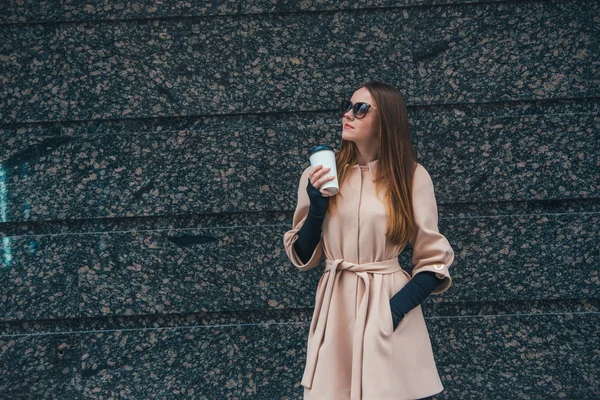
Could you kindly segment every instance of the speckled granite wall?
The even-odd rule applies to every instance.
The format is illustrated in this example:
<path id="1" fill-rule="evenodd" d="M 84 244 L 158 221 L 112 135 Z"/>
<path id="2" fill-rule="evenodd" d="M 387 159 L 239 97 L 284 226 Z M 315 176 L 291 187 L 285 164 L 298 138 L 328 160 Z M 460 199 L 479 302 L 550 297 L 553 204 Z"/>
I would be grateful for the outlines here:
<path id="1" fill-rule="evenodd" d="M 349 96 L 361 81 L 380 78 L 400 88 L 408 104 L 414 143 L 436 186 L 441 230 L 457 252 L 452 271 L 455 286 L 445 294 L 430 297 L 423 306 L 445 390 L 434 399 L 600 399 L 598 368 L 600 361 L 599 193 L 600 71 L 599 41 L 600 5 L 594 1 L 463 2 L 454 0 L 325 2 L 239 1 L 160 4 L 68 1 L 49 3 L 10 1 L 0 3 L 0 367 L 0 399 L 97 398 L 300 399 L 306 339 L 320 268 L 300 274 L 286 258 L 280 239 L 291 223 L 299 174 L 306 165 L 305 151 L 320 141 L 339 146 L 338 99 Z M 400 263 L 410 272 L 410 249 L 400 256 Z"/>

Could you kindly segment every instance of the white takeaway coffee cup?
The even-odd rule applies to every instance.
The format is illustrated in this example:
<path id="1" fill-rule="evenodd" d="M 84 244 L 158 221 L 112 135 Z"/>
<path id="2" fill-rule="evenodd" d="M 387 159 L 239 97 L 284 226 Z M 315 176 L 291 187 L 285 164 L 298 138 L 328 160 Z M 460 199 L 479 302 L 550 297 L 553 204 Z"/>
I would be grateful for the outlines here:
<path id="1" fill-rule="evenodd" d="M 336 166 L 335 153 L 334 149 L 327 145 L 319 145 L 309 151 L 309 159 L 313 169 L 320 165 L 322 165 L 324 169 L 331 168 L 325 176 L 334 176 L 335 179 L 327 181 L 317 189 L 321 190 L 325 190 L 331 194 L 331 196 L 336 195 L 339 191 L 338 178 Z"/>

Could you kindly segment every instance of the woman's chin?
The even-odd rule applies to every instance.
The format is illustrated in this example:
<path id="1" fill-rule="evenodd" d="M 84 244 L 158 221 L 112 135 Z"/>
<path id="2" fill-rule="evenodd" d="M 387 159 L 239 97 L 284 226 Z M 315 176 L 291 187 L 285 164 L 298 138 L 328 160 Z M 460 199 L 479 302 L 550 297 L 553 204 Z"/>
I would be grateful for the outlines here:
<path id="1" fill-rule="evenodd" d="M 349 133 L 345 128 L 342 132 L 342 139 L 346 140 L 350 140 L 350 142 L 353 138 L 353 135 Z"/>

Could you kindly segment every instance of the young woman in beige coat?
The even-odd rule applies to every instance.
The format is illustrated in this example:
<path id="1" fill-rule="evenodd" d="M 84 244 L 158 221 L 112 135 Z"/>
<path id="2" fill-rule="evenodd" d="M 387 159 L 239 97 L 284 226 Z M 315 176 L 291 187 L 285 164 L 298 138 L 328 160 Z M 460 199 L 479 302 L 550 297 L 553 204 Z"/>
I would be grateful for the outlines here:
<path id="1" fill-rule="evenodd" d="M 283 239 L 287 256 L 301 272 L 316 267 L 325 255 L 325 270 L 317 286 L 314 312 L 309 330 L 306 363 L 301 383 L 304 388 L 304 400 L 412 400 L 425 398 L 444 390 L 434 360 L 431 343 L 420 303 L 431 293 L 438 294 L 448 290 L 452 282 L 448 269 L 453 261 L 454 253 L 448 241 L 438 230 L 438 214 L 433 183 L 426 169 L 417 162 L 411 142 L 406 108 L 401 94 L 391 86 L 379 81 L 370 81 L 360 86 L 350 99 L 342 102 L 342 138 L 340 150 L 335 153 L 340 192 L 331 198 L 327 191 L 318 189 L 332 178 L 322 166 L 306 168 L 301 175 L 292 229 L 286 232 Z M 412 277 L 399 264 L 398 257 L 408 242 L 412 247 Z"/>

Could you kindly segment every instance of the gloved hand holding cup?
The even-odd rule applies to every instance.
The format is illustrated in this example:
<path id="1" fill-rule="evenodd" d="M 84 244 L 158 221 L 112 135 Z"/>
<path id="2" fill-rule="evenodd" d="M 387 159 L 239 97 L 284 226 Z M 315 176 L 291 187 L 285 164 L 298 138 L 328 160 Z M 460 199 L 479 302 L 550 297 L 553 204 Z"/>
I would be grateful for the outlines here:
<path id="1" fill-rule="evenodd" d="M 325 217 L 329 201 L 329 197 L 338 193 L 337 177 L 335 159 L 335 154 L 332 148 L 324 145 L 319 145 L 309 152 L 309 158 L 313 169 L 310 174 L 307 186 L 307 190 L 310 200 L 310 212 L 316 217 L 321 219 Z"/>

